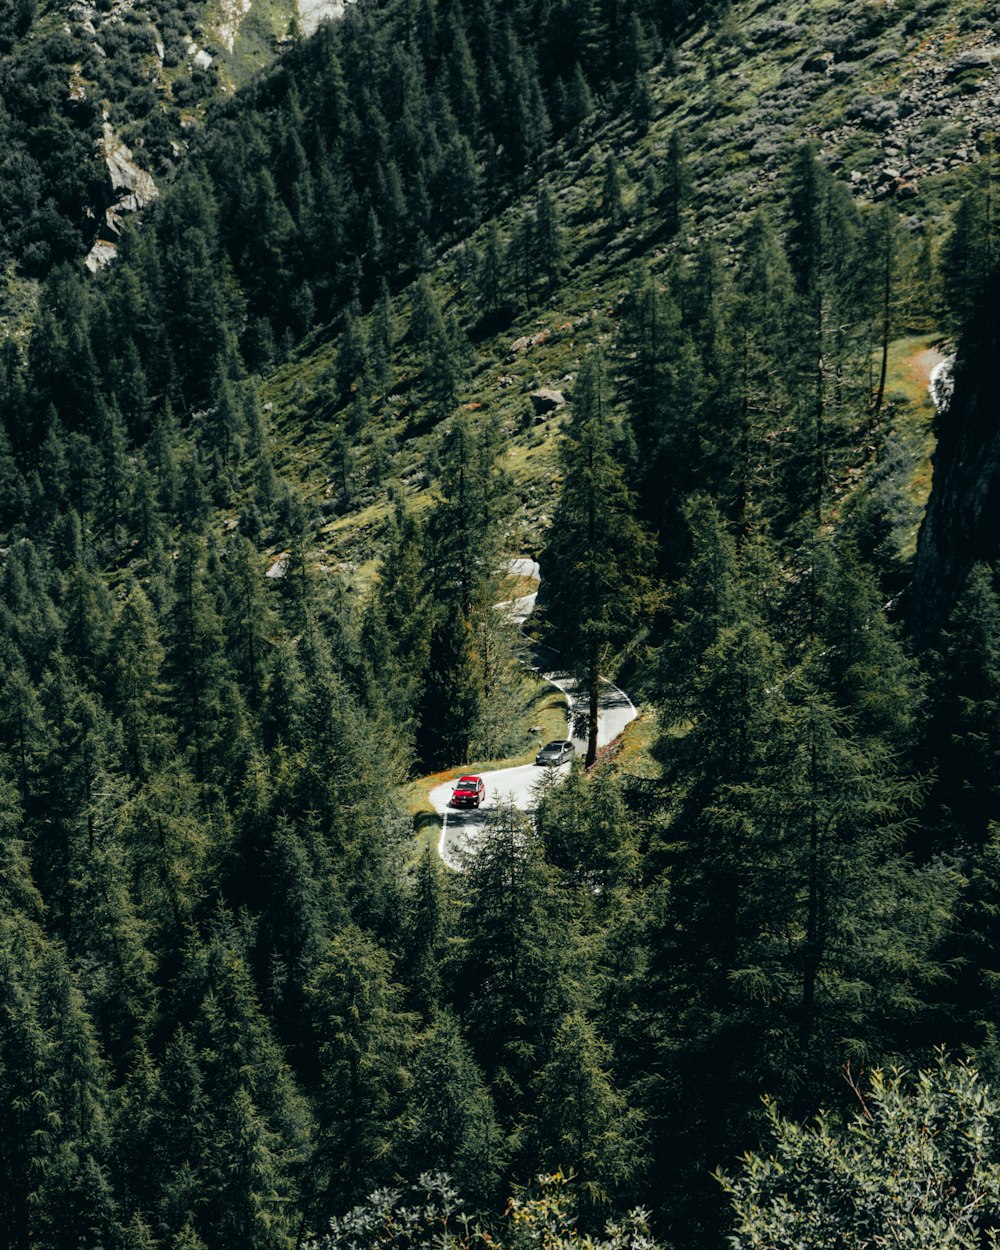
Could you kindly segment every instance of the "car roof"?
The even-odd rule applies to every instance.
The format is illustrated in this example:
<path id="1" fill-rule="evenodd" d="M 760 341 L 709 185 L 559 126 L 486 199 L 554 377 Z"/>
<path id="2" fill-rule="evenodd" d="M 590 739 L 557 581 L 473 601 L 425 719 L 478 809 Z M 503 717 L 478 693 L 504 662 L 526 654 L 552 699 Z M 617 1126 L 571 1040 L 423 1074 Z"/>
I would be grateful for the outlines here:
<path id="1" fill-rule="evenodd" d="M 571 740 L 552 740 L 546 744 L 543 750 L 553 748 L 561 748 L 567 745 L 572 745 Z"/>
<path id="2" fill-rule="evenodd" d="M 467 782 L 472 783 L 476 783 L 480 781 L 480 778 L 476 775 L 464 775 L 458 779 L 456 784 L 460 785 Z"/>

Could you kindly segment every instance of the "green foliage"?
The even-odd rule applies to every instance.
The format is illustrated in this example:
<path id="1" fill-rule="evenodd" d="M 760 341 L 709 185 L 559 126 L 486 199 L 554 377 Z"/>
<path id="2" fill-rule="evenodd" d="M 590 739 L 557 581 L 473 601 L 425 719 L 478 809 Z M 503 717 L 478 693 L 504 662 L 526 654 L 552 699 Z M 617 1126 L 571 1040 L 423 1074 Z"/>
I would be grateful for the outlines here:
<path id="1" fill-rule="evenodd" d="M 904 1071 L 874 1069 L 857 1094 L 860 1104 L 848 1121 L 827 1113 L 806 1126 L 783 1118 L 773 1103 L 767 1102 L 771 1154 L 747 1154 L 740 1174 L 718 1176 L 732 1203 L 734 1219 L 733 1247 L 789 1248 L 812 1244 L 876 1247 L 889 1239 L 901 1246 L 923 1247 L 949 1245 L 968 1248 L 994 1244 L 1000 1224 L 1000 1182 L 995 1143 L 996 1103 L 974 1069 L 941 1056 L 934 1067 L 910 1076 Z"/>
<path id="2" fill-rule="evenodd" d="M 538 1176 L 538 1193 L 528 1192 L 511 1198 L 504 1227 L 489 1232 L 473 1222 L 463 1211 L 460 1198 L 447 1174 L 425 1174 L 407 1190 L 381 1190 L 372 1194 L 365 1204 L 331 1221 L 329 1233 L 310 1244 L 310 1250 L 359 1250 L 363 1247 L 406 1247 L 415 1250 L 468 1250 L 483 1243 L 505 1250 L 658 1250 L 658 1244 L 653 1240 L 646 1211 L 634 1209 L 624 1219 L 609 1222 L 603 1236 L 593 1237 L 577 1231 L 571 1205 L 571 1181 L 559 1172 Z"/>
<path id="3" fill-rule="evenodd" d="M 934 228 L 911 245 L 890 204 L 865 215 L 810 148 L 791 158 L 786 207 L 743 223 L 715 212 L 751 192 L 740 180 L 772 137 L 734 126 L 732 141 L 698 121 L 702 95 L 665 94 L 690 49 L 656 58 L 706 13 L 701 5 L 645 1 L 355 5 L 210 114 L 157 206 L 120 234 L 117 263 L 95 279 L 73 270 L 105 201 L 98 99 L 120 124 L 124 92 L 151 111 L 133 146 L 159 168 L 181 163 L 179 109 L 200 113 L 213 76 L 184 67 L 199 8 L 166 0 L 97 18 L 107 58 L 95 58 L 78 19 L 0 0 L 0 263 L 13 262 L 0 367 L 0 1238 L 18 1250 L 87 1245 L 282 1250 L 381 1185 L 446 1168 L 471 1200 L 467 1222 L 441 1179 L 419 1200 L 389 1192 L 335 1224 L 326 1245 L 481 1245 L 499 1194 L 518 1194 L 488 1232 L 495 1246 L 653 1248 L 645 1216 L 598 1225 L 636 1197 L 652 1202 L 677 1247 L 716 1244 L 722 1220 L 709 1169 L 759 1140 L 758 1093 L 782 1083 L 796 1115 L 813 1112 L 834 1058 L 913 1053 L 943 1030 L 996 1066 L 995 586 L 977 569 L 922 680 L 880 588 L 908 576 L 871 535 L 887 518 L 858 516 L 893 430 L 914 423 L 886 384 L 887 343 L 899 327 L 932 318 Z M 400 784 L 411 771 L 523 746 L 515 629 L 495 607 L 510 553 L 530 548 L 548 514 L 543 589 L 549 634 L 587 687 L 591 760 L 600 679 L 620 667 L 643 678 L 646 641 L 661 648 L 648 686 L 660 717 L 656 782 L 580 770 L 542 796 L 534 824 L 502 805 L 457 881 L 428 853 L 413 872 Z M 942 248 L 944 292 L 954 325 L 983 311 L 979 274 L 992 243 L 987 190 L 972 190 Z M 568 415 L 511 433 L 531 389 L 577 371 Z M 730 68 L 708 48 L 695 69 L 721 118 Z M 504 363 L 481 340 L 517 314 L 519 344 Z M 537 466 L 532 481 L 514 481 L 501 463 L 508 447 Z M 163 39 L 172 99 L 160 89 L 150 17 Z M 734 50 L 742 32 L 720 11 L 715 50 Z M 574 1169 L 575 1190 L 558 1174 L 524 1190 L 541 1167 Z"/>

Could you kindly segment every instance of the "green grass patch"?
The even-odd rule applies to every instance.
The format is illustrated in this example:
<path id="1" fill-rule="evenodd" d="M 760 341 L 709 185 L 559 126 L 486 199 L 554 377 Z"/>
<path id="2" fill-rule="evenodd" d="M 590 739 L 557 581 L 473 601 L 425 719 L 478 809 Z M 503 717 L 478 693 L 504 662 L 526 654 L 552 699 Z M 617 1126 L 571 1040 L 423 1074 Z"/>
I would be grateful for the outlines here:
<path id="1" fill-rule="evenodd" d="M 933 417 L 934 407 L 928 389 L 932 370 L 943 360 L 945 355 L 940 348 L 940 335 L 907 336 L 890 344 L 888 363 L 886 391 L 888 396 L 900 396 L 927 421 Z"/>
<path id="2" fill-rule="evenodd" d="M 661 766 L 653 757 L 652 751 L 662 732 L 656 709 L 643 707 L 635 720 L 628 724 L 622 734 L 619 747 L 614 757 L 612 766 L 615 772 L 629 776 L 653 779 L 659 778 L 662 774 Z"/>
<path id="3" fill-rule="evenodd" d="M 905 492 L 921 517 L 928 501 L 932 482 L 932 459 L 935 443 L 932 426 L 935 410 L 928 388 L 931 372 L 944 359 L 939 336 L 925 335 L 896 340 L 890 348 L 886 395 L 897 402 L 897 419 L 903 426 L 902 433 L 916 451 L 916 461 Z M 915 550 L 918 526 L 914 527 L 902 550 L 903 555 L 912 555 Z"/>

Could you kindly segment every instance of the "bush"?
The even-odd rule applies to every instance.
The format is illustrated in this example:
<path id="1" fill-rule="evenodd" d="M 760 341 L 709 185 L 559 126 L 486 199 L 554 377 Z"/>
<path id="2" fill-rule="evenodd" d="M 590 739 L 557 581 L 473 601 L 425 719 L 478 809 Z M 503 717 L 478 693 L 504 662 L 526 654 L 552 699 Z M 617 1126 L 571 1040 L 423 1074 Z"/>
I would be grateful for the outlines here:
<path id="1" fill-rule="evenodd" d="M 639 1209 L 606 1225 L 603 1238 L 595 1239 L 578 1232 L 571 1208 L 569 1179 L 560 1173 L 539 1176 L 537 1194 L 511 1198 L 501 1228 L 488 1230 L 463 1211 L 462 1203 L 447 1174 L 424 1174 L 407 1190 L 379 1190 L 346 1215 L 330 1220 L 330 1230 L 323 1238 L 307 1243 L 307 1250 L 470 1250 L 474 1246 L 488 1245 L 493 1250 L 662 1250 L 650 1235 L 647 1213 Z"/>
<path id="2" fill-rule="evenodd" d="M 848 117 L 867 129 L 881 131 L 888 129 L 898 119 L 898 107 L 893 101 L 868 95 L 861 95 L 848 109 Z"/>
<path id="3" fill-rule="evenodd" d="M 747 1154 L 739 1177 L 717 1176 L 731 1200 L 736 1226 L 732 1244 L 737 1250 L 799 1250 L 804 1246 L 840 1246 L 863 1250 L 889 1245 L 922 1250 L 946 1246 L 956 1250 L 976 1250 L 994 1243 L 1000 1224 L 1000 1167 L 997 1162 L 997 1101 L 972 1068 L 941 1056 L 936 1067 L 911 1077 L 898 1070 L 872 1072 L 864 1091 L 853 1084 L 860 1106 L 847 1123 L 825 1112 L 807 1127 L 782 1118 L 773 1103 L 767 1104 L 772 1140 L 770 1156 Z"/>

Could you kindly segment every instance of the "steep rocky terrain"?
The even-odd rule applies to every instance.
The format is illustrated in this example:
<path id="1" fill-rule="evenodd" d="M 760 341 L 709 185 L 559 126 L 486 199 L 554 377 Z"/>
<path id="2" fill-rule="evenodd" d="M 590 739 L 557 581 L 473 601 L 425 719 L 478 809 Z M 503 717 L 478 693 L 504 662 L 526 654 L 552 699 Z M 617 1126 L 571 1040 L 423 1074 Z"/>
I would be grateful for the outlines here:
<path id="1" fill-rule="evenodd" d="M 158 183 L 177 174 L 213 100 L 229 94 L 276 59 L 301 33 L 312 33 L 322 19 L 342 13 L 340 0 L 309 0 L 300 12 L 296 0 L 125 0 L 96 4 L 81 0 L 68 5 L 46 1 L 12 7 L 6 31 L 0 37 L 0 93 L 5 107 L 2 128 L 7 153 L 0 168 L 0 203 L 5 209 L 0 249 L 22 275 L 42 276 L 54 260 L 85 257 L 93 272 L 113 258 L 123 217 L 155 199 Z M 7 299 L 17 308 L 17 298 L 8 290 Z"/>
<path id="2" fill-rule="evenodd" d="M 975 562 L 994 563 L 1000 556 L 1000 383 L 996 366 L 1000 349 L 1000 285 L 995 279 L 983 291 L 980 307 L 961 341 L 954 369 L 954 388 L 936 423 L 937 447 L 934 459 L 934 485 L 920 534 L 913 585 L 908 598 L 907 611 L 924 642 L 934 642 Z"/>

